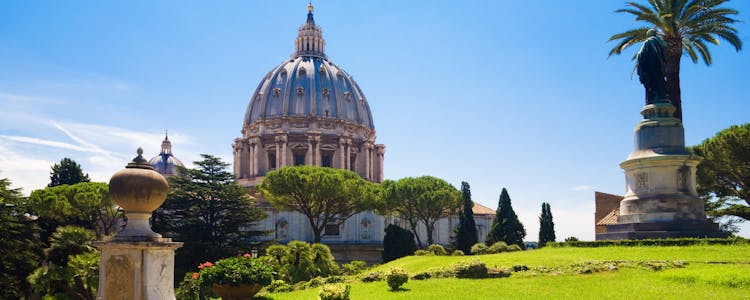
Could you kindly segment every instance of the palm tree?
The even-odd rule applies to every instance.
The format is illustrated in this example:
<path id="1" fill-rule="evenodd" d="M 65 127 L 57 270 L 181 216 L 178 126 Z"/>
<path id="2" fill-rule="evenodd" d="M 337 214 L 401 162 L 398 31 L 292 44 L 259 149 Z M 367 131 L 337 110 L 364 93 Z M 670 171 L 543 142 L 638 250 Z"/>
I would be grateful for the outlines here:
<path id="1" fill-rule="evenodd" d="M 609 41 L 619 40 L 618 44 L 610 51 L 609 56 L 621 54 L 624 49 L 642 42 L 648 38 L 647 33 L 648 29 L 655 29 L 668 46 L 666 53 L 666 86 L 669 99 L 676 108 L 675 117 L 682 120 L 682 111 L 679 74 L 680 68 L 680 61 L 684 50 L 694 63 L 699 62 L 699 55 L 707 66 L 713 62 L 707 43 L 719 45 L 719 38 L 728 42 L 738 51 L 742 48 L 742 43 L 737 34 L 737 29 L 731 25 L 739 20 L 731 18 L 739 13 L 735 10 L 728 8 L 718 7 L 730 0 L 648 0 L 648 5 L 631 2 L 626 3 L 627 7 L 616 11 L 634 15 L 637 21 L 642 21 L 651 25 L 634 29 L 611 36 Z"/>

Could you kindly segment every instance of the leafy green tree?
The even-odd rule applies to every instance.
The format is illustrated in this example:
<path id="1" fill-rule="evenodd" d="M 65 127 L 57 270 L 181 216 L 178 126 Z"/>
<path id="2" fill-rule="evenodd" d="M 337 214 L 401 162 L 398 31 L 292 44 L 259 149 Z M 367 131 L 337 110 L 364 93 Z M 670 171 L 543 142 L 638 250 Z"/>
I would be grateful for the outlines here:
<path id="1" fill-rule="evenodd" d="M 549 203 L 542 203 L 542 210 L 541 214 L 539 218 L 540 224 L 539 238 L 538 243 L 539 247 L 544 247 L 549 242 L 554 242 L 556 238 L 555 234 L 553 218 L 550 207 Z"/>
<path id="2" fill-rule="evenodd" d="M 430 176 L 422 176 L 417 178 L 409 177 L 400 179 L 396 181 L 387 180 L 382 183 L 384 204 L 381 209 L 387 213 L 391 213 L 406 221 L 415 237 L 419 246 L 424 246 L 417 230 L 419 223 L 425 226 L 428 245 L 434 244 L 433 234 L 436 222 L 440 219 L 451 215 L 457 211 L 461 204 L 461 194 L 457 189 L 442 179 Z"/>
<path id="3" fill-rule="evenodd" d="M 234 255 L 248 248 L 253 237 L 264 233 L 247 229 L 265 217 L 262 211 L 256 207 L 254 199 L 250 197 L 247 189 L 234 182 L 234 176 L 225 169 L 229 166 L 217 157 L 201 153 L 203 160 L 194 162 L 198 169 L 180 168 L 179 175 L 169 178 L 171 188 L 163 205 L 155 211 L 151 221 L 154 231 L 184 242 L 183 247 L 177 250 L 175 255 L 176 273 L 178 279 L 182 277 L 180 273 L 192 269 L 200 263 Z"/>
<path id="4" fill-rule="evenodd" d="M 42 245 L 39 240 L 39 229 L 33 217 L 26 214 L 28 210 L 20 189 L 10 189 L 11 181 L 5 178 L 0 178 L 0 242 L 0 277 L 0 295 L 9 299 L 30 299 L 32 290 L 26 279 L 38 265 L 43 256 Z"/>
<path id="5" fill-rule="evenodd" d="M 384 263 L 406 256 L 412 255 L 417 249 L 414 240 L 414 236 L 412 232 L 397 225 L 393 224 L 389 224 L 386 228 L 383 243 L 384 251 L 383 249 L 382 258 Z"/>
<path id="6" fill-rule="evenodd" d="M 634 14 L 636 21 L 646 22 L 645 26 L 611 36 L 609 41 L 618 40 L 617 45 L 610 51 L 609 56 L 621 54 L 623 50 L 647 40 L 648 29 L 656 29 L 659 35 L 667 44 L 665 73 L 668 98 L 677 109 L 674 116 L 682 121 L 682 112 L 680 82 L 680 62 L 684 51 L 695 64 L 699 61 L 699 54 L 706 65 L 712 64 L 712 57 L 707 44 L 719 45 L 719 38 L 729 42 L 738 51 L 742 48 L 742 43 L 737 34 L 737 29 L 731 26 L 739 21 L 733 18 L 738 12 L 731 8 L 719 7 L 729 0 L 648 0 L 648 5 L 641 4 L 634 2 L 627 2 L 626 7 L 615 12 Z"/>
<path id="7" fill-rule="evenodd" d="M 708 215 L 712 217 L 733 216 L 746 220 L 750 220 L 750 122 L 739 126 L 735 125 L 721 131 L 711 138 L 705 140 L 700 144 L 691 148 L 695 154 L 705 157 L 703 161 L 699 164 L 696 177 L 698 193 L 705 199 L 711 199 L 706 206 Z"/>
<path id="8" fill-rule="evenodd" d="M 470 253 L 471 247 L 478 242 L 478 234 L 474 217 L 473 210 L 474 203 L 471 198 L 471 193 L 469 184 L 466 182 L 462 182 L 461 185 L 462 199 L 463 205 L 461 213 L 459 217 L 459 224 L 455 232 L 455 249 L 461 250 L 465 253 Z"/>
<path id="9" fill-rule="evenodd" d="M 60 225 L 75 225 L 96 231 L 98 237 L 112 235 L 119 231 L 123 216 L 121 211 L 116 205 L 109 195 L 107 183 L 95 182 L 83 182 L 75 184 L 55 186 L 33 191 L 29 198 L 29 206 L 34 215 L 38 215 L 43 232 L 42 240 L 46 241 L 48 236 Z"/>
<path id="10" fill-rule="evenodd" d="M 50 174 L 50 182 L 47 187 L 53 187 L 67 184 L 69 185 L 84 182 L 89 182 L 90 180 L 88 174 L 84 174 L 82 170 L 80 165 L 71 159 L 66 157 L 62 159 L 60 163 L 52 165 L 52 170 Z"/>
<path id="11" fill-rule="evenodd" d="M 523 238 L 526 236 L 526 232 L 523 226 L 519 220 L 511 205 L 511 200 L 507 191 L 504 187 L 499 198 L 499 203 L 495 218 L 492 223 L 490 230 L 487 236 L 486 243 L 490 245 L 500 241 L 504 242 L 508 245 L 517 245 L 522 248 L 524 248 Z"/>
<path id="12" fill-rule="evenodd" d="M 263 196 L 277 209 L 297 211 L 306 217 L 313 232 L 315 242 L 319 243 L 324 233 L 325 226 L 330 225 L 339 226 L 352 216 L 363 211 L 375 208 L 377 194 L 375 185 L 363 179 L 354 172 L 347 170 L 310 166 L 292 166 L 268 172 L 258 187 Z"/>
<path id="13" fill-rule="evenodd" d="M 50 239 L 50 247 L 45 250 L 48 258 L 41 267 L 37 268 L 28 278 L 35 292 L 45 299 L 69 299 L 92 300 L 96 299 L 96 289 L 98 285 L 98 276 L 99 256 L 98 251 L 91 245 L 95 238 L 95 233 L 91 230 L 76 226 L 59 226 Z"/>

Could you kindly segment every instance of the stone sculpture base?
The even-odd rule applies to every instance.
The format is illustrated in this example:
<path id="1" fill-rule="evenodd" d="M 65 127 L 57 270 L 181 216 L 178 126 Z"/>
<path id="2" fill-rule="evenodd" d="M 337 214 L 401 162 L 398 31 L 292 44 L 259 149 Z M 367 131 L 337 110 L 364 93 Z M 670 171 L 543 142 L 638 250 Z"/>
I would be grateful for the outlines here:
<path id="1" fill-rule="evenodd" d="M 596 234 L 596 240 L 620 240 L 625 239 L 629 240 L 648 239 L 679 238 L 724 238 L 729 235 L 720 231 L 718 224 L 709 221 L 701 222 L 679 221 L 671 222 L 633 223 L 614 224 L 606 226 L 606 233 L 600 233 Z"/>
<path id="2" fill-rule="evenodd" d="M 596 239 L 639 239 L 700 237 L 724 237 L 728 235 L 719 230 L 719 226 L 709 220 L 706 216 L 703 203 L 696 191 L 695 172 L 701 158 L 690 153 L 684 146 L 684 131 L 681 121 L 671 116 L 675 109 L 669 102 L 659 102 L 645 106 L 641 113 L 645 118 L 635 127 L 635 149 L 620 166 L 626 173 L 626 194 L 621 202 L 616 224 L 606 225 L 606 232 L 596 234 Z"/>
<path id="3" fill-rule="evenodd" d="M 151 241 L 110 241 L 96 242 L 95 246 L 101 250 L 99 285 L 99 299 L 106 300 L 152 300 L 175 299 L 174 288 L 174 251 L 184 243 L 173 242 L 165 237 Z"/>

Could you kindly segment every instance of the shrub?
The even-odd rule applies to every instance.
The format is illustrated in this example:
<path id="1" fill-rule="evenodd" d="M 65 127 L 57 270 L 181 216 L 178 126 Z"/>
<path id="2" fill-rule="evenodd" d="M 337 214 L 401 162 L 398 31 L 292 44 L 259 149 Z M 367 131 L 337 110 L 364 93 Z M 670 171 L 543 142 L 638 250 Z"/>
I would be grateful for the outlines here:
<path id="1" fill-rule="evenodd" d="M 678 246 L 701 245 L 729 245 L 750 244 L 748 240 L 741 238 L 676 238 L 674 239 L 654 239 L 632 240 L 611 240 L 589 241 L 567 241 L 563 243 L 549 243 L 548 246 L 557 247 L 582 247 L 589 248 L 615 246 L 631 247 L 632 246 Z"/>
<path id="2" fill-rule="evenodd" d="M 314 278 L 313 278 L 307 282 L 306 287 L 313 288 L 321 286 L 324 284 L 324 279 L 320 277 L 316 277 Z"/>
<path id="3" fill-rule="evenodd" d="M 434 255 L 434 253 L 427 250 L 420 250 L 422 249 L 415 251 L 414 254 L 416 256 L 423 256 Z"/>
<path id="4" fill-rule="evenodd" d="M 395 267 L 390 269 L 390 271 L 386 275 L 386 281 L 392 291 L 394 291 L 407 282 L 409 278 L 408 273 L 404 269 Z"/>
<path id="5" fill-rule="evenodd" d="M 382 255 L 383 262 L 387 262 L 406 256 L 412 255 L 416 250 L 416 246 L 414 242 L 414 236 L 410 231 L 393 224 L 389 224 L 385 230 L 385 235 L 383 241 L 383 247 L 384 249 Z"/>
<path id="6" fill-rule="evenodd" d="M 417 280 L 423 280 L 427 279 L 432 278 L 432 274 L 428 271 L 425 271 L 417 273 L 411 277 L 412 279 Z"/>
<path id="7" fill-rule="evenodd" d="M 267 291 L 272 293 L 279 292 L 288 292 L 293 290 L 292 286 L 290 285 L 286 282 L 282 280 L 274 280 L 270 285 L 266 287 Z M 183 299 L 178 296 L 177 299 Z"/>
<path id="8" fill-rule="evenodd" d="M 327 277 L 327 276 L 339 274 L 339 266 L 335 261 L 328 246 L 320 243 L 315 243 L 311 245 L 312 250 L 313 262 L 314 265 L 313 276 L 318 276 Z"/>
<path id="9" fill-rule="evenodd" d="M 372 272 L 366 275 L 367 276 L 362 277 L 361 281 L 366 283 L 371 282 L 373 282 L 382 280 L 380 272 Z"/>
<path id="10" fill-rule="evenodd" d="M 572 236 L 565 238 L 564 242 L 576 242 L 580 240 L 577 237 Z"/>
<path id="11" fill-rule="evenodd" d="M 257 283 L 265 286 L 270 284 L 273 278 L 273 271 L 269 265 L 260 259 L 254 259 L 248 256 L 239 256 L 222 259 L 213 264 L 209 262 L 202 264 L 198 267 L 201 268 L 199 275 L 203 285 L 210 286 L 215 284 L 224 285 L 233 285 L 252 284 Z"/>
<path id="12" fill-rule="evenodd" d="M 324 281 L 325 284 L 342 283 L 345 281 L 343 277 L 339 276 L 332 276 L 325 278 Z"/>
<path id="13" fill-rule="evenodd" d="M 188 272 L 175 290 L 176 299 L 195 300 L 206 300 L 210 299 L 213 294 L 210 287 L 203 286 L 200 278 L 198 273 Z"/>
<path id="14" fill-rule="evenodd" d="M 508 252 L 508 246 L 505 242 L 499 241 L 490 246 L 487 252 L 492 253 L 499 253 Z"/>
<path id="15" fill-rule="evenodd" d="M 512 269 L 513 269 L 513 272 L 527 271 L 529 270 L 528 266 L 524 265 L 514 265 Z"/>
<path id="16" fill-rule="evenodd" d="M 465 262 L 454 265 L 454 273 L 457 278 L 489 278 L 488 269 L 485 264 L 477 260 L 469 262 Z"/>
<path id="17" fill-rule="evenodd" d="M 354 275 L 358 274 L 367 269 L 367 266 L 365 262 L 361 260 L 355 260 L 348 263 L 344 263 L 341 267 L 343 274 L 344 275 Z"/>
<path id="18" fill-rule="evenodd" d="M 491 278 L 497 278 L 510 277 L 513 270 L 507 269 L 493 268 L 489 268 L 487 272 L 488 272 L 488 277 Z"/>
<path id="19" fill-rule="evenodd" d="M 441 245 L 437 244 L 433 244 L 429 246 L 428 245 L 427 251 L 428 251 L 435 255 L 444 256 L 448 255 L 448 253 L 445 248 Z"/>
<path id="20" fill-rule="evenodd" d="M 331 284 L 329 285 L 324 285 L 318 294 L 320 300 L 349 300 L 350 286 L 348 285 L 345 286 L 341 284 Z"/>
<path id="21" fill-rule="evenodd" d="M 508 246 L 508 247 L 507 251 L 509 252 L 522 251 L 523 249 L 518 245 L 514 245 L 516 244 L 512 245 Z"/>
<path id="22" fill-rule="evenodd" d="M 456 250 L 452 252 L 451 256 L 463 256 L 465 255 L 463 251 L 461 250 Z"/>
<path id="23" fill-rule="evenodd" d="M 477 243 L 471 247 L 471 254 L 475 255 L 488 254 L 489 249 L 487 245 L 483 243 Z"/>

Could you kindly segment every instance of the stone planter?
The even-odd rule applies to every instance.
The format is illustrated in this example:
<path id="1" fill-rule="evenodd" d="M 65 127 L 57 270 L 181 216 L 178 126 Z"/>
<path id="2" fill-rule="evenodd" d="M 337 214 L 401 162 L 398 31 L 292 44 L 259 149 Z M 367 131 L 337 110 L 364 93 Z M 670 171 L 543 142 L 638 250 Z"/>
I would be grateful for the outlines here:
<path id="1" fill-rule="evenodd" d="M 220 296 L 224 300 L 245 300 L 252 299 L 253 296 L 261 290 L 263 286 L 257 283 L 252 284 L 245 284 L 237 286 L 229 285 L 222 285 L 216 284 L 212 285 L 213 292 Z"/>

